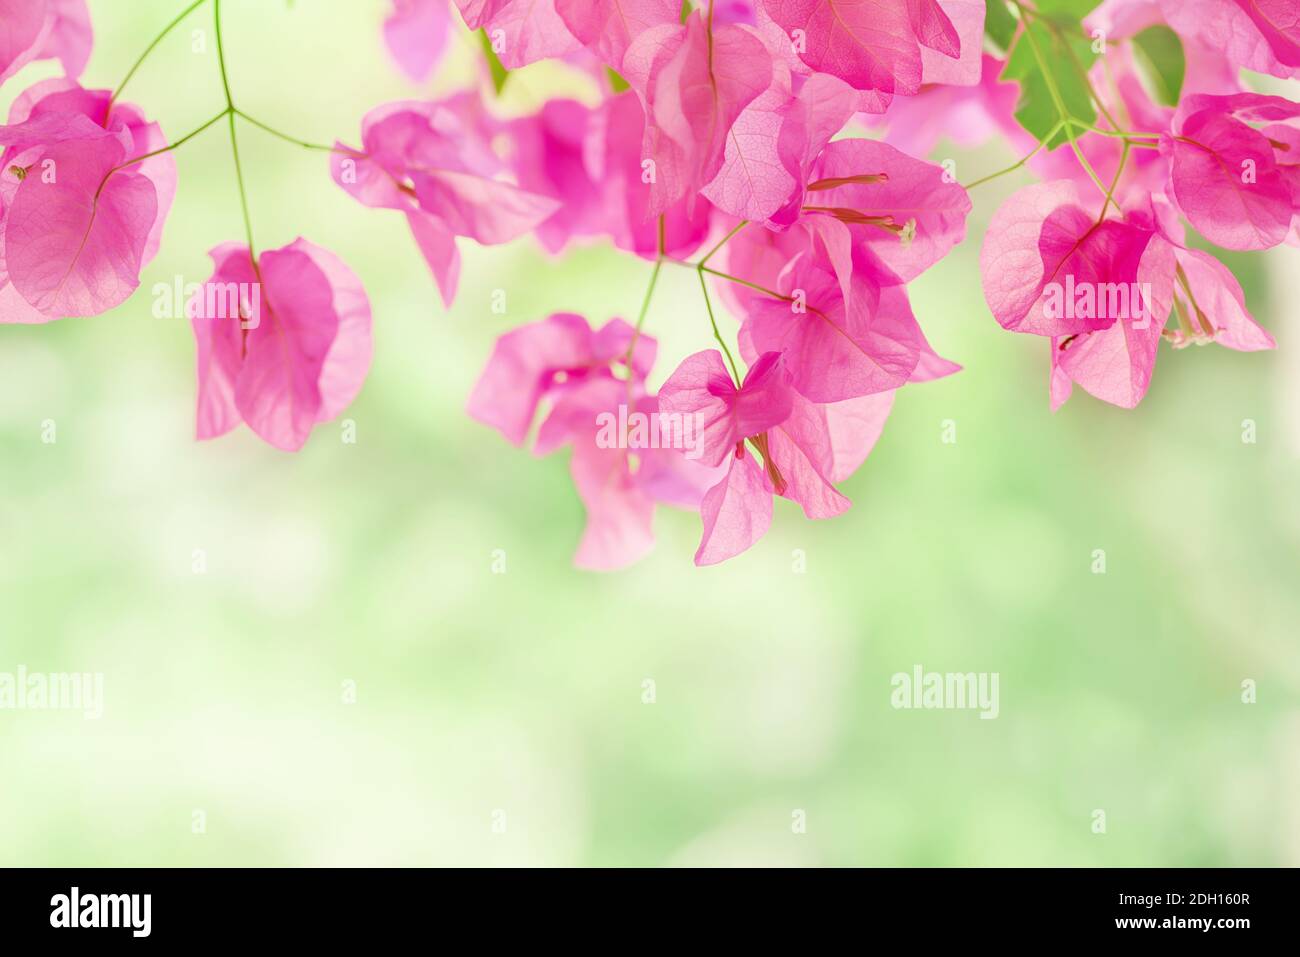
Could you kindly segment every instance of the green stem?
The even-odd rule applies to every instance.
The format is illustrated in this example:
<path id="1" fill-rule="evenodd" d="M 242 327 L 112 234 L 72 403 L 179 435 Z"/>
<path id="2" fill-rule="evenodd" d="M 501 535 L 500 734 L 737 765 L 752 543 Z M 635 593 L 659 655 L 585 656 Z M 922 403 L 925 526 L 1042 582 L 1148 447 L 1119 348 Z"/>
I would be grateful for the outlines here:
<path id="1" fill-rule="evenodd" d="M 1121 156 L 1115 175 L 1106 194 L 1101 211 L 1097 221 L 1099 225 L 1105 218 L 1108 209 L 1111 204 L 1131 151 L 1131 144 L 1126 140 L 1123 144 Z"/>
<path id="2" fill-rule="evenodd" d="M 1024 36 L 1029 42 L 1034 58 L 1043 76 L 1059 116 L 1065 124 L 1065 131 L 1071 147 L 1081 165 L 1102 193 L 1106 193 L 1106 187 L 1091 165 L 1079 145 L 1073 131 L 1072 117 L 1065 105 L 1054 78 L 1048 69 L 1045 58 L 1032 29 L 1025 23 Z M 1012 0 L 1023 21 L 1027 18 L 1026 11 L 1017 0 Z"/>
<path id="3" fill-rule="evenodd" d="M 717 324 L 704 276 L 705 269 L 697 267 L 696 271 L 700 284 L 714 336 L 726 358 L 731 370 L 737 389 L 742 385 L 742 379 L 738 372 L 736 363 L 726 343 L 721 334 Z"/>
<path id="4" fill-rule="evenodd" d="M 191 4 L 171 21 L 154 39 L 146 48 L 132 66 L 125 77 L 111 95 L 109 102 L 109 110 L 118 98 L 126 86 L 146 59 L 160 42 L 191 13 L 207 0 L 195 0 Z"/>
<path id="5" fill-rule="evenodd" d="M 723 248 L 723 246 L 748 225 L 748 220 L 743 220 L 722 238 L 699 262 L 697 266 L 702 267 L 718 252 Z"/>
<path id="6" fill-rule="evenodd" d="M 194 130 L 172 143 L 164 147 L 130 159 L 114 167 L 109 171 L 108 176 L 112 173 L 161 154 L 175 150 L 197 136 L 229 114 L 229 108 L 220 112 Z"/>
<path id="7" fill-rule="evenodd" d="M 219 66 L 222 84 L 227 106 L 226 114 L 229 119 L 229 130 L 233 157 L 249 253 L 255 272 L 259 274 L 246 187 L 243 175 L 238 146 L 235 119 L 237 111 L 232 97 L 224 55 L 224 50 L 221 26 L 221 0 L 214 0 L 214 17 Z"/>
<path id="8" fill-rule="evenodd" d="M 328 152 L 346 152 L 351 154 L 356 151 L 306 141 L 282 132 L 236 108 L 234 112 L 238 117 L 270 134 L 290 143 L 307 149 Z"/>
<path id="9" fill-rule="evenodd" d="M 1016 163 L 1004 169 L 981 178 L 963 187 L 968 191 L 978 186 L 1012 172 L 1024 166 L 1039 152 L 1046 147 L 1047 143 L 1060 131 L 1065 122 L 1060 121 L 1032 151 Z"/>

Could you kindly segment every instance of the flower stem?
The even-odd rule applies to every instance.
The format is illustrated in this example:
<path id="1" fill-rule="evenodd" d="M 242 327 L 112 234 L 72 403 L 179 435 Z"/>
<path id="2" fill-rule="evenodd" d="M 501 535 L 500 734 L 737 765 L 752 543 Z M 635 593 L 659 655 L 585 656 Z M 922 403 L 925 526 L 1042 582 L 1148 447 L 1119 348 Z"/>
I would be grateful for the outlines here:
<path id="1" fill-rule="evenodd" d="M 963 187 L 968 191 L 978 186 L 1012 172 L 1024 166 L 1039 152 L 1046 147 L 1047 143 L 1059 132 L 1064 123 L 1063 121 L 1058 123 L 1032 151 L 1016 163 L 1004 169 L 981 178 Z"/>
<path id="2" fill-rule="evenodd" d="M 239 109 L 235 107 L 234 112 L 236 116 L 272 135 L 292 144 L 311 150 L 330 152 L 345 152 L 352 153 L 355 151 L 342 149 L 337 147 L 309 142 L 282 132 L 253 117 Z"/>
<path id="3" fill-rule="evenodd" d="M 738 372 L 735 361 L 718 328 L 704 276 L 705 269 L 697 267 L 696 271 L 700 284 L 713 333 L 724 354 L 731 369 L 737 388 L 741 386 L 742 380 Z"/>
<path id="4" fill-rule="evenodd" d="M 172 20 L 154 39 L 146 48 L 132 66 L 125 77 L 111 95 L 109 102 L 109 110 L 118 98 L 126 86 L 146 59 L 160 42 L 191 13 L 207 0 L 195 0 Z"/>
<path id="5" fill-rule="evenodd" d="M 208 129 L 230 113 L 230 109 L 224 109 L 208 120 L 199 127 L 172 143 L 164 147 L 130 159 L 112 168 L 108 175 L 112 173 L 161 154 L 175 150 Z"/>
<path id="6" fill-rule="evenodd" d="M 260 276 L 255 249 L 246 187 L 243 175 L 238 146 L 235 119 L 237 111 L 231 93 L 225 60 L 221 26 L 221 0 L 214 0 L 214 16 L 218 59 L 223 89 L 227 105 L 226 114 L 229 120 L 229 131 L 232 151 L 249 253 L 255 272 Z"/>
<path id="7" fill-rule="evenodd" d="M 1032 30 L 1026 21 L 1024 29 L 1024 37 L 1030 44 L 1031 50 L 1060 118 L 1065 124 L 1065 131 L 1071 147 L 1080 164 L 1102 193 L 1106 193 L 1106 187 L 1079 146 L 1073 131 L 1072 117 L 1065 105 L 1054 78 L 1048 69 L 1043 53 Z M 1016 0 L 1012 0 L 1023 21 L 1027 19 L 1025 8 Z"/>

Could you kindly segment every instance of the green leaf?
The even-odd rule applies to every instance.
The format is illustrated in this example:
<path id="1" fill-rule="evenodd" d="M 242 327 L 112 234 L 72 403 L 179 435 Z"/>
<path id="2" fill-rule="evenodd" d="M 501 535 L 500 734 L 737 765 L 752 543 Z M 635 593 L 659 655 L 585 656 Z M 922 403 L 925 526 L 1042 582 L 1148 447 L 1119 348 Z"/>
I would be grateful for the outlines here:
<path id="1" fill-rule="evenodd" d="M 689 0 L 682 0 L 680 12 L 680 23 L 685 24 L 693 8 Z"/>
<path id="2" fill-rule="evenodd" d="M 1017 38 L 1000 80 L 1017 80 L 1022 90 L 1015 114 L 1017 121 L 1042 143 L 1063 116 L 1049 87 L 1048 76 L 1059 93 L 1066 115 L 1089 125 L 1095 124 L 1096 116 L 1085 78 L 1086 72 L 1096 58 L 1089 40 L 1082 35 L 1067 34 L 1035 19 L 1025 27 Z M 1062 129 L 1046 143 L 1049 150 L 1067 141 L 1066 131 Z"/>
<path id="3" fill-rule="evenodd" d="M 495 92 L 499 97 L 509 77 L 509 71 L 504 67 L 496 53 L 493 49 L 491 40 L 485 30 L 480 30 L 479 33 L 481 42 L 492 79 Z"/>
<path id="4" fill-rule="evenodd" d="M 999 50 L 1004 51 L 1009 50 L 1017 25 L 1016 19 L 1011 14 L 1004 0 L 986 0 L 985 34 Z"/>
<path id="5" fill-rule="evenodd" d="M 1186 71 L 1186 60 L 1181 40 L 1173 30 L 1163 25 L 1155 25 L 1140 32 L 1133 38 L 1134 48 L 1138 55 L 1136 59 L 1157 101 L 1165 105 L 1173 106 L 1178 103 Z"/>
<path id="6" fill-rule="evenodd" d="M 1038 13 L 1056 20 L 1078 22 L 1099 5 L 1100 0 L 1037 0 L 1036 6 Z"/>
<path id="7" fill-rule="evenodd" d="M 616 94 L 630 89 L 628 82 L 618 73 L 611 68 L 606 67 L 606 72 L 610 87 L 612 92 Z"/>

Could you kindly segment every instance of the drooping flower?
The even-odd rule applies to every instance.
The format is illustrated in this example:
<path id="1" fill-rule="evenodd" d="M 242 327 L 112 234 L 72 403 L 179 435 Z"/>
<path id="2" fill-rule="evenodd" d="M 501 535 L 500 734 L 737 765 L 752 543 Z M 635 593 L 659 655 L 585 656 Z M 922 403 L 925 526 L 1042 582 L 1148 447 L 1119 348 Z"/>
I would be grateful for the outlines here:
<path id="1" fill-rule="evenodd" d="M 1198 95 L 1185 98 L 1175 115 L 1172 133 L 1161 138 L 1161 152 L 1169 158 L 1169 185 L 1176 205 L 1198 231 L 1217 245 L 1236 250 L 1266 249 L 1285 241 L 1295 215 L 1300 212 L 1288 173 L 1278 161 L 1277 153 L 1290 153 L 1289 144 L 1270 137 L 1250 123 L 1272 123 L 1288 126 L 1300 116 L 1300 105 L 1281 97 L 1246 93 L 1229 96 Z"/>
<path id="2" fill-rule="evenodd" d="M 260 253 L 255 267 L 246 244 L 228 243 L 213 249 L 214 273 L 187 305 L 197 343 L 198 394 L 196 435 L 199 440 L 219 437 L 243 421 L 264 441 L 287 452 L 300 449 L 316 425 L 333 419 L 355 399 L 369 370 L 372 350 L 370 304 L 360 281 L 337 256 L 301 238 L 284 247 Z"/>
<path id="3" fill-rule="evenodd" d="M 549 197 L 557 201 L 556 211 L 536 226 L 537 237 L 547 252 L 558 253 L 571 239 L 596 234 L 611 227 L 610 218 L 598 184 L 593 178 L 587 155 L 596 113 L 574 99 L 549 99 L 537 113 L 511 121 L 507 128 L 513 149 L 510 162 L 520 187 L 538 195 Z"/>
<path id="4" fill-rule="evenodd" d="M 1161 338 L 1177 347 L 1214 341 L 1245 352 L 1273 347 L 1272 339 L 1249 316 L 1241 289 L 1229 271 L 1208 253 L 1187 248 L 1175 212 L 1161 201 L 1144 200 L 1103 217 L 1087 208 L 1072 180 L 1029 186 L 1012 196 L 994 216 L 981 258 L 985 295 L 991 310 L 1003 328 L 1045 336 L 1051 340 L 1051 406 L 1055 410 L 1068 398 L 1075 383 L 1103 401 L 1126 408 L 1136 407 L 1149 388 Z M 1178 327 L 1166 329 L 1171 313 L 1177 315 Z"/>
<path id="5" fill-rule="evenodd" d="M 854 113 L 856 94 L 845 82 L 827 74 L 816 74 L 806 79 L 792 76 L 786 64 L 774 61 L 771 85 L 738 115 L 725 142 L 722 166 L 701 193 L 717 207 L 738 218 L 758 223 L 780 216 L 780 224 L 787 225 L 797 214 L 812 163 L 832 137 Z"/>
<path id="6" fill-rule="evenodd" d="M 433 273 L 445 304 L 451 306 L 458 282 L 460 259 L 454 239 L 465 236 L 485 245 L 504 243 L 530 230 L 554 214 L 560 205 L 556 200 L 527 191 L 502 176 L 506 166 L 493 150 L 491 140 L 500 126 L 487 116 L 476 96 L 467 94 L 438 102 L 397 102 L 374 108 L 363 120 L 361 150 L 338 144 L 330 159 L 334 181 L 366 206 L 399 210 L 405 215 L 419 247 Z"/>
<path id="7" fill-rule="evenodd" d="M 542 407 L 546 407 L 532 450 L 543 456 L 571 446 L 570 472 L 587 512 L 587 523 L 574 560 L 579 567 L 601 570 L 620 568 L 645 556 L 654 543 L 652 521 L 656 503 L 697 509 L 705 489 L 714 479 L 714 471 L 698 458 L 627 427 L 630 422 L 656 422 L 660 405 L 645 389 L 645 379 L 653 362 L 657 343 L 650 337 L 636 335 L 628 324 L 616 318 L 594 332 L 581 315 L 555 314 L 541 321 L 522 326 L 500 337 L 468 403 L 470 417 L 499 430 L 512 444 L 523 445 Z M 678 439 L 696 440 L 695 432 L 678 429 Z"/>
<path id="8" fill-rule="evenodd" d="M 879 287 L 859 272 L 849 280 L 847 296 L 835 270 L 825 255 L 818 251 L 802 254 L 787 272 L 777 290 L 788 298 L 759 297 L 750 302 L 740 333 L 742 347 L 757 352 L 783 352 L 795 388 L 809 400 L 822 403 L 835 402 L 895 389 L 907 382 L 918 364 L 924 341 L 903 292 L 897 287 Z"/>
<path id="9" fill-rule="evenodd" d="M 847 224 L 855 251 L 867 253 L 878 267 L 877 276 L 884 282 L 909 282 L 941 259 L 965 237 L 965 220 L 972 206 L 968 194 L 943 167 L 911 157 L 888 144 L 868 139 L 844 139 L 828 144 L 812 164 L 800 212 L 820 214 Z"/>
<path id="10" fill-rule="evenodd" d="M 721 460 L 726 470 L 705 494 L 700 506 L 704 534 L 694 560 L 697 565 L 710 565 L 729 559 L 754 545 L 771 526 L 773 495 L 780 495 L 798 503 L 810 520 L 840 515 L 851 504 L 832 484 L 848 477 L 866 457 L 878 437 L 892 405 L 893 392 L 831 404 L 812 403 L 795 392 L 778 353 L 758 355 L 740 387 L 736 387 L 716 349 L 688 356 L 659 391 L 660 408 L 679 414 L 700 416 L 705 425 L 705 461 Z"/>
<path id="11" fill-rule="evenodd" d="M 768 89 L 772 75 L 771 57 L 762 41 L 750 28 L 738 25 L 711 26 L 697 9 L 681 25 L 667 24 L 647 29 L 634 40 L 623 59 L 623 75 L 641 100 L 646 118 L 642 150 L 650 180 L 648 215 L 657 217 L 684 196 L 688 202 L 716 176 L 723 163 L 725 147 L 731 128 L 747 105 Z"/>
<path id="12" fill-rule="evenodd" d="M 383 34 L 389 51 L 402 71 L 412 82 L 421 84 L 427 81 L 444 51 L 450 24 L 449 0 L 392 0 L 392 11 L 384 23 Z"/>
<path id="13" fill-rule="evenodd" d="M 0 322 L 43 322 L 63 317 L 98 315 L 126 300 L 138 285 L 140 269 L 155 255 L 177 185 L 174 159 L 166 152 L 134 164 L 130 161 L 166 146 L 159 125 L 148 122 L 135 106 L 110 102 L 109 90 L 85 90 L 71 79 L 53 79 L 35 85 L 13 101 L 7 126 L 0 127 Z"/>

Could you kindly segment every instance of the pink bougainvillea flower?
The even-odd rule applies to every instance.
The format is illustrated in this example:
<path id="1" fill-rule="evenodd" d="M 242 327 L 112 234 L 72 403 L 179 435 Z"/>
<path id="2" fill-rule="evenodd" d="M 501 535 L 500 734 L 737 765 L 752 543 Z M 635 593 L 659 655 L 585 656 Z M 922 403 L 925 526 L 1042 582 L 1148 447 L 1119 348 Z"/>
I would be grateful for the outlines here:
<path id="1" fill-rule="evenodd" d="M 508 69 L 515 69 L 542 59 L 564 56 L 581 48 L 581 43 L 568 29 L 556 8 L 557 0 L 454 0 L 467 26 L 472 30 L 483 29 L 502 63 Z"/>
<path id="2" fill-rule="evenodd" d="M 552 398 L 592 377 L 616 380 L 612 369 L 625 364 L 623 360 L 634 341 L 633 328 L 621 319 L 612 320 L 595 332 L 581 315 L 559 312 L 541 321 L 519 327 L 499 337 L 469 400 L 467 411 L 472 418 L 501 432 L 514 445 L 523 445 L 543 399 Z M 629 371 L 636 382 L 643 382 L 653 364 L 656 345 L 652 337 L 636 337 Z M 545 454 L 564 441 L 552 435 L 541 437 L 539 451 Z"/>
<path id="3" fill-rule="evenodd" d="M 653 363 L 657 343 L 648 336 L 637 336 L 627 323 L 616 318 L 594 332 L 582 316 L 558 313 L 541 321 L 522 326 L 500 337 L 468 403 L 470 417 L 499 430 L 508 441 L 522 446 L 543 403 L 550 407 L 537 431 L 533 452 L 542 456 L 571 445 L 570 472 L 589 516 L 574 562 L 580 567 L 601 570 L 619 568 L 643 557 L 653 545 L 652 521 L 655 504 L 697 509 L 705 489 L 716 480 L 716 470 L 678 450 L 647 439 L 626 426 L 634 414 L 647 419 L 658 414 L 658 401 L 645 393 L 645 379 Z"/>
<path id="4" fill-rule="evenodd" d="M 592 52 L 602 63 L 616 71 L 621 70 L 624 56 L 634 40 L 641 34 L 652 27 L 679 23 L 682 7 L 679 0 L 554 0 L 555 9 L 570 33 Z"/>
<path id="5" fill-rule="evenodd" d="M 157 201 L 153 185 L 142 175 L 125 170 L 109 175 L 123 158 L 122 146 L 111 138 L 86 141 L 70 140 L 42 150 L 40 164 L 53 172 L 48 178 L 39 172 L 27 176 L 15 191 L 12 205 L 5 211 L 4 258 L 9 281 L 26 302 L 48 319 L 99 314 L 123 302 L 137 288 L 145 245 L 156 215 Z"/>
<path id="6" fill-rule="evenodd" d="M 847 223 L 855 247 L 868 252 L 881 267 L 879 274 L 884 281 L 909 282 L 948 253 L 965 236 L 965 219 L 972 206 L 968 194 L 942 167 L 908 156 L 886 143 L 864 139 L 844 139 L 829 144 L 813 162 L 802 211 L 818 213 Z"/>
<path id="7" fill-rule="evenodd" d="M 870 112 L 883 112 L 894 94 L 913 95 L 920 90 L 923 72 L 922 48 L 927 48 L 957 62 L 961 56 L 961 38 L 950 16 L 936 0 L 762 0 L 759 16 L 775 23 L 793 42 L 798 57 L 811 71 L 832 74 L 867 95 L 860 100 L 860 107 Z"/>
<path id="8" fill-rule="evenodd" d="M 657 398 L 642 394 L 640 384 L 634 383 L 630 402 L 627 382 L 595 375 L 560 393 L 538 434 L 548 436 L 552 449 L 561 444 L 571 445 L 570 472 L 588 518 L 574 560 L 576 566 L 594 570 L 614 570 L 638 560 L 651 550 L 654 540 L 652 522 L 657 503 L 697 511 L 706 489 L 716 481 L 718 471 L 638 432 L 635 424 L 621 434 L 617 431 L 621 411 L 624 419 L 639 416 L 643 425 L 660 414 Z"/>
<path id="9" fill-rule="evenodd" d="M 795 389 L 814 403 L 836 402 L 899 388 L 911 378 L 928 347 L 901 288 L 874 284 L 868 271 L 856 268 L 847 276 L 836 269 L 820 245 L 796 259 L 784 272 L 775 290 L 787 298 L 757 297 L 749 301 L 740 334 L 742 350 L 749 353 L 782 352 Z"/>
<path id="10" fill-rule="evenodd" d="M 1175 212 L 1162 202 L 1145 200 L 1101 221 L 1083 205 L 1073 180 L 1031 186 L 1013 195 L 992 220 L 981 261 L 986 298 L 996 318 L 1005 328 L 1051 337 L 1051 404 L 1054 411 L 1068 398 L 1075 383 L 1103 401 L 1133 409 L 1148 391 L 1161 337 L 1177 347 L 1214 342 L 1245 352 L 1273 347 L 1273 340 L 1250 317 L 1239 285 L 1226 268 L 1208 253 L 1186 248 Z M 1178 315 L 1178 327 L 1166 329 L 1170 313 Z"/>
<path id="11" fill-rule="evenodd" d="M 384 23 L 383 34 L 388 49 L 402 71 L 413 83 L 424 83 L 429 79 L 445 48 L 449 28 L 450 16 L 448 0 L 393 0 L 392 11 Z"/>
<path id="12" fill-rule="evenodd" d="M 1247 69 L 1280 77 L 1300 77 L 1300 12 L 1293 0 L 1159 0 L 1167 23 L 1181 34 L 1196 38 L 1203 46 L 1220 50 L 1232 63 Z"/>
<path id="13" fill-rule="evenodd" d="M 699 11 L 693 12 L 682 26 L 666 24 L 643 31 L 629 47 L 623 63 L 623 75 L 640 97 L 647 118 L 642 148 L 650 181 L 649 216 L 658 216 L 684 196 L 688 202 L 716 176 L 723 163 L 725 146 L 733 125 L 746 106 L 770 87 L 773 63 L 765 45 L 749 27 L 734 25 L 710 27 Z"/>
<path id="14" fill-rule="evenodd" d="M 681 415 L 698 415 L 704 424 L 706 462 L 721 458 L 726 471 L 706 493 L 700 506 L 704 532 L 694 562 L 705 566 L 731 558 L 752 546 L 771 526 L 773 494 L 797 502 L 811 520 L 840 515 L 851 503 L 832 484 L 848 477 L 864 460 L 880 434 L 893 402 L 892 392 L 833 404 L 814 404 L 793 391 L 778 354 L 760 355 L 737 389 L 718 351 L 710 350 L 687 357 L 660 390 L 660 408 Z"/>
<path id="15" fill-rule="evenodd" d="M 818 154 L 854 113 L 856 93 L 842 81 L 825 74 L 816 74 L 806 79 L 792 77 L 786 64 L 774 62 L 771 86 L 741 111 L 725 141 L 723 162 L 714 178 L 701 193 L 720 209 L 739 218 L 760 223 L 782 213 L 781 224 L 787 225 L 797 214 L 809 170 Z M 793 92 L 796 78 L 800 87 L 797 94 Z"/>
<path id="16" fill-rule="evenodd" d="M 1198 95 L 1186 98 L 1175 115 L 1172 134 L 1161 138 L 1161 152 L 1169 158 L 1171 192 L 1178 207 L 1197 230 L 1213 243 L 1229 249 L 1248 250 L 1269 248 L 1285 241 L 1298 208 L 1289 177 L 1277 162 L 1273 140 L 1249 124 L 1253 122 L 1290 121 L 1300 116 L 1300 105 L 1284 98 L 1247 93 L 1230 96 Z"/>
<path id="17" fill-rule="evenodd" d="M 380 106 L 366 115 L 362 128 L 362 148 L 356 151 L 339 143 L 330 160 L 334 181 L 365 205 L 402 211 L 438 284 L 445 305 L 451 306 L 458 281 L 460 260 L 454 237 L 469 237 L 483 244 L 501 244 L 529 231 L 555 213 L 560 204 L 556 200 L 533 193 L 499 176 L 505 166 L 492 149 L 491 139 L 500 129 L 484 112 L 477 97 L 469 94 L 435 102 L 399 102 Z"/>
<path id="18" fill-rule="evenodd" d="M 996 212 L 986 234 L 980 261 L 985 298 L 997 322 L 1010 331 L 1062 337 L 1109 327 L 1116 317 L 1099 314 L 1094 297 L 1092 308 L 1073 308 L 1076 300 L 1118 283 L 1127 293 L 1138 280 L 1138 271 L 1154 228 L 1111 217 L 1098 222 L 1098 216 L 1085 208 L 1075 181 L 1065 180 L 1029 186 L 1012 195 Z"/>
<path id="19" fill-rule="evenodd" d="M 599 233 L 609 224 L 598 184 L 593 178 L 585 155 L 595 118 L 594 111 L 574 100 L 554 99 L 547 101 L 539 112 L 510 122 L 508 128 L 513 149 L 511 165 L 520 186 L 533 193 L 555 199 L 559 204 L 555 212 L 536 227 L 537 238 L 548 252 L 558 253 L 572 238 Z"/>
<path id="20" fill-rule="evenodd" d="M 109 106 L 110 91 L 84 89 L 71 79 L 51 79 L 35 85 L 13 101 L 7 126 L 0 127 L 0 267 L 0 322 L 41 322 L 68 316 L 97 315 L 123 302 L 138 285 L 140 269 L 155 255 L 176 188 L 175 160 L 167 152 L 127 166 L 128 161 L 163 147 L 166 141 L 158 125 L 147 121 L 135 106 L 119 103 Z"/>
<path id="21" fill-rule="evenodd" d="M 922 157 L 930 155 L 942 137 L 964 146 L 973 147 L 984 143 L 1005 128 L 1003 117 L 1012 123 L 1018 92 L 1015 84 L 998 82 L 1005 63 L 992 56 L 983 54 L 979 82 L 975 85 L 934 85 L 924 87 L 916 96 L 895 98 L 880 121 L 884 124 L 886 142 L 908 155 Z"/>
<path id="22" fill-rule="evenodd" d="M 645 127 L 643 110 L 635 93 L 628 91 L 609 98 L 593 114 L 584 148 L 585 161 L 589 174 L 597 185 L 596 224 L 600 232 L 609 234 L 616 246 L 651 259 L 657 254 L 661 237 L 657 219 L 651 212 L 652 191 L 656 188 L 649 167 L 645 166 L 641 149 Z M 663 210 L 663 247 L 668 255 L 680 258 L 692 254 L 708 236 L 710 223 L 710 204 L 692 201 L 694 197 L 683 196 Z"/>
<path id="23" fill-rule="evenodd" d="M 214 273 L 186 306 L 196 338 L 198 382 L 197 439 L 221 436 L 243 421 L 267 443 L 289 452 L 302 448 L 314 426 L 334 418 L 354 400 L 368 372 L 372 352 L 370 303 L 359 280 L 337 256 L 301 238 L 284 247 L 259 253 L 256 270 L 246 245 L 231 243 L 213 248 Z"/>
<path id="24" fill-rule="evenodd" d="M 89 14 L 84 0 L 0 0 L 0 83 L 4 82 L 30 61 L 55 57 L 60 60 L 66 75 L 73 78 L 79 77 L 88 61 L 93 41 Z"/>
<path id="25" fill-rule="evenodd" d="M 660 409 L 681 413 L 698 414 L 703 448 L 703 459 L 707 464 L 718 465 L 735 452 L 737 445 L 784 422 L 791 414 L 794 397 L 787 372 L 782 368 L 780 353 L 766 352 L 752 365 L 738 389 L 717 350 L 706 350 L 686 357 L 659 391 Z"/>

